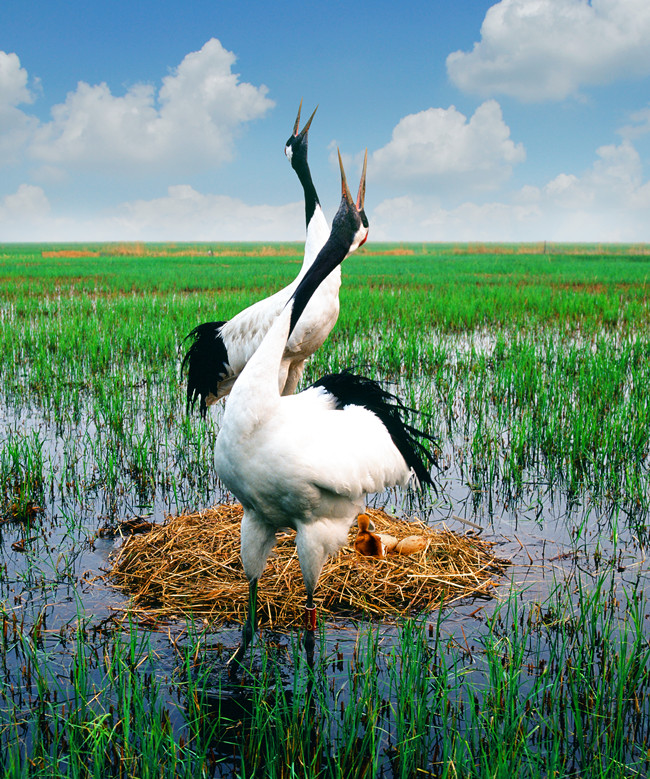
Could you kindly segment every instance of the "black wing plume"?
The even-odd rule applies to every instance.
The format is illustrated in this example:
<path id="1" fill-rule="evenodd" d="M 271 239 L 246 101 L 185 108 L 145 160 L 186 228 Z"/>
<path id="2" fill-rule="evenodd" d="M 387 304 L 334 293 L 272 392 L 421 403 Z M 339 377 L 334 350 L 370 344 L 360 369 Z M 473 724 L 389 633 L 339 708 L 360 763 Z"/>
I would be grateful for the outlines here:
<path id="1" fill-rule="evenodd" d="M 340 373 L 326 375 L 315 382 L 312 387 L 322 387 L 335 398 L 339 409 L 349 405 L 363 406 L 377 415 L 388 431 L 394 443 L 404 458 L 408 467 L 413 470 L 421 486 L 427 484 L 435 487 L 430 474 L 431 465 L 436 463 L 436 458 L 422 442 L 424 440 L 436 445 L 435 438 L 404 421 L 405 414 L 418 412 L 406 406 L 393 394 L 384 389 L 377 381 L 352 373 L 349 369 Z"/>
<path id="2" fill-rule="evenodd" d="M 197 400 L 200 398 L 199 408 L 201 416 L 205 418 L 207 411 L 207 398 L 211 393 L 217 397 L 218 391 L 218 383 L 228 376 L 228 353 L 220 333 L 222 326 L 227 322 L 207 322 L 197 326 L 185 337 L 184 341 L 193 340 L 181 363 L 181 376 L 187 367 L 187 392 L 186 413 L 193 411 Z"/>

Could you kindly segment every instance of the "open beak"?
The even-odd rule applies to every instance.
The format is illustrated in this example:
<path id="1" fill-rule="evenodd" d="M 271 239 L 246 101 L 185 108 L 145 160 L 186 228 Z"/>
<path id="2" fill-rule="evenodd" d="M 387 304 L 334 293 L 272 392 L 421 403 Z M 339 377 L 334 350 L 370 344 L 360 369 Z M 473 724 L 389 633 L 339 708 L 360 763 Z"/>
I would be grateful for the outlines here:
<path id="1" fill-rule="evenodd" d="M 356 207 L 358 211 L 362 211 L 364 207 L 366 186 L 367 154 L 367 148 L 364 156 L 364 160 L 357 198 Z M 348 187 L 341 157 L 339 149 L 338 151 L 338 156 L 341 174 L 342 196 L 345 198 L 349 205 L 355 205 Z"/>
<path id="2" fill-rule="evenodd" d="M 342 159 L 340 154 L 340 150 L 337 149 L 341 175 L 341 181 L 342 197 L 347 201 L 349 205 L 354 205 L 347 183 L 345 173 L 343 166 Z"/>
<path id="3" fill-rule="evenodd" d="M 366 147 L 364 158 L 362 173 L 358 191 L 357 202 L 356 204 L 359 211 L 362 211 L 364 207 L 366 184 L 367 155 L 367 149 Z"/>
<path id="4" fill-rule="evenodd" d="M 308 131 L 318 106 L 314 110 L 310 117 L 301 131 L 299 131 L 300 117 L 301 116 L 302 100 L 301 100 L 298 111 L 297 117 L 295 122 L 293 131 L 293 135 L 298 138 L 299 137 L 301 138 L 306 135 Z"/>

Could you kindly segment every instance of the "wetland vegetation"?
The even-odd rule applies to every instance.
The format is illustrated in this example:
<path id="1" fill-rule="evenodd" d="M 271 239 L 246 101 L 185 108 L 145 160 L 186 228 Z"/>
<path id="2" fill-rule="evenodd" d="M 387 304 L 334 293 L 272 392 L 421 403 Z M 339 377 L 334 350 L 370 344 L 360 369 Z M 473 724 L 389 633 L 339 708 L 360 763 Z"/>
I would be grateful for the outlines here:
<path id="1" fill-rule="evenodd" d="M 308 363 L 305 381 L 347 366 L 387 381 L 406 404 L 418 408 L 439 445 L 435 490 L 416 498 L 397 491 L 376 498 L 377 505 L 464 533 L 475 525 L 514 563 L 492 600 L 463 601 L 394 625 L 332 621 L 323 626 L 314 670 L 306 667 L 297 634 L 266 631 L 241 686 L 230 685 L 224 667 L 238 640 L 238 628 L 177 620 L 164 624 L 128 610 L 127 599 L 104 578 L 124 520 L 204 508 L 224 499 L 211 459 L 220 413 L 213 408 L 206 421 L 186 415 L 179 356 L 182 337 L 200 321 L 223 319 L 293 279 L 302 260 L 300 245 L 1 245 L 0 250 L 0 762 L 4 777 L 220 776 L 463 777 L 630 777 L 647 775 L 650 750 L 650 616 L 647 560 L 650 502 L 650 307 L 648 299 L 649 250 L 643 246 L 368 245 L 344 262 L 340 320 L 324 346 Z"/>

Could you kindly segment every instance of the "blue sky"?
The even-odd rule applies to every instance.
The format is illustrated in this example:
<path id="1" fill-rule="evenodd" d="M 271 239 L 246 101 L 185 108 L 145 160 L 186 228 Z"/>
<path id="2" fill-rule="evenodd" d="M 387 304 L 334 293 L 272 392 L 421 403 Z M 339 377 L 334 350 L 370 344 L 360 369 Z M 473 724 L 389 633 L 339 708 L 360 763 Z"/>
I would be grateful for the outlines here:
<path id="1" fill-rule="evenodd" d="M 300 240 L 304 234 L 300 186 L 282 152 L 302 97 L 305 117 L 319 105 L 310 133 L 310 166 L 326 214 L 331 217 L 339 200 L 336 148 L 340 148 L 353 189 L 365 147 L 369 152 L 367 204 L 372 240 L 413 241 L 650 241 L 650 3 L 646 0 L 484 0 L 275 4 L 256 2 L 88 2 L 39 0 L 4 0 L 0 6 L 0 241 Z"/>

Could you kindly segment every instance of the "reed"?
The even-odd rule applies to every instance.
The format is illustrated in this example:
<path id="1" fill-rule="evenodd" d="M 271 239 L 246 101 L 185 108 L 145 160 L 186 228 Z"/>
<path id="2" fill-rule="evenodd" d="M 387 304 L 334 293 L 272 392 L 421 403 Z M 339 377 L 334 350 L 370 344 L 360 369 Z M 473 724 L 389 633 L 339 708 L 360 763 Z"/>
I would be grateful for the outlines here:
<path id="1" fill-rule="evenodd" d="M 178 351 L 184 335 L 199 321 L 226 318 L 294 278 L 300 259 L 297 246 L 213 245 L 0 246 L 0 768 L 5 776 L 273 776 L 600 777 L 646 775 L 650 737 L 647 575 L 649 464 L 647 246 L 370 246 L 344 262 L 340 322 L 308 366 L 304 381 L 348 365 L 387 382 L 405 403 L 423 412 L 424 424 L 440 443 L 437 489 L 413 500 L 397 490 L 378 497 L 375 504 L 399 515 L 419 514 L 430 525 L 463 521 L 477 526 L 515 562 L 495 599 L 444 605 L 412 619 L 360 624 L 332 616 L 321 630 L 314 668 L 307 667 L 297 631 L 276 635 L 268 626 L 239 687 L 231 686 L 224 666 L 238 639 L 238 631 L 184 618 L 162 624 L 147 611 L 123 619 L 127 598 L 101 580 L 125 519 L 160 525 L 165 514 L 189 515 L 225 500 L 211 461 L 221 411 L 213 408 L 206 421 L 186 417 Z M 366 603 L 354 608 L 370 620 Z"/>

